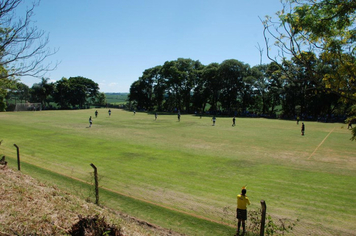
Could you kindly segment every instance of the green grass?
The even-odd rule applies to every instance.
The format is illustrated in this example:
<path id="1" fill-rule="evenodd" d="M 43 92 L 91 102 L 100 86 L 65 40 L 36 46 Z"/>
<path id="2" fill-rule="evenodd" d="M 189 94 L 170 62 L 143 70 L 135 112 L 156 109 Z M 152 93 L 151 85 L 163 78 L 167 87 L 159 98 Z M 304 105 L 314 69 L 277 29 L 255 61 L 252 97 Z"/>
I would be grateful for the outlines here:
<path id="1" fill-rule="evenodd" d="M 164 227 L 168 229 L 172 228 L 171 223 L 175 222 L 177 228 L 184 228 L 184 231 L 189 232 L 204 232 L 204 235 L 225 235 L 234 233 L 234 229 L 228 226 L 212 222 L 182 213 L 156 205 L 141 201 L 134 198 L 122 195 L 106 189 L 100 189 L 100 202 L 113 209 L 119 210 L 123 212 L 128 212 L 133 216 L 143 218 L 149 222 L 159 222 Z M 21 166 L 23 172 L 36 178 L 49 181 L 49 185 L 55 185 L 59 186 L 66 191 L 73 193 L 80 197 L 94 201 L 95 201 L 94 190 L 92 185 L 79 181 L 77 181 L 69 177 L 23 162 Z M 17 166 L 15 159 L 9 159 L 9 164 L 13 166 Z"/>
<path id="2" fill-rule="evenodd" d="M 345 125 L 306 122 L 306 136 L 300 136 L 300 126 L 293 121 L 261 119 L 238 118 L 236 127 L 231 127 L 232 118 L 217 118 L 216 126 L 212 126 L 211 118 L 183 115 L 178 123 L 176 115 L 158 114 L 158 118 L 155 122 L 153 114 L 127 112 L 113 108 L 111 117 L 108 116 L 107 109 L 98 109 L 99 115 L 93 121 L 93 127 L 87 129 L 89 116 L 94 116 L 95 109 L 88 110 L 0 113 L 1 126 L 0 139 L 4 140 L 0 148 L 0 153 L 12 159 L 15 167 L 16 148 L 12 145 L 16 143 L 20 148 L 21 160 L 29 165 L 45 168 L 47 178 L 57 179 L 57 183 L 66 182 L 64 175 L 90 182 L 92 169 L 89 164 L 94 163 L 98 168 L 101 186 L 112 191 L 102 190 L 102 203 L 162 226 L 191 235 L 209 235 L 213 228 L 219 229 L 216 223 L 194 221 L 192 217 L 180 212 L 197 215 L 229 224 L 234 224 L 234 211 L 236 203 L 236 195 L 244 184 L 248 185 L 248 195 L 252 203 L 249 209 L 255 210 L 259 208 L 261 199 L 266 200 L 268 213 L 277 218 L 300 219 L 295 231 L 326 235 L 331 232 L 336 232 L 340 235 L 351 235 L 356 229 L 356 203 L 354 199 L 356 192 L 356 174 L 355 143 L 349 140 L 351 136 Z M 214 235 L 222 235 L 232 229 L 222 226 Z M 51 172 L 60 173 L 59 177 L 55 175 Z M 28 171 L 32 175 L 37 171 Z"/>

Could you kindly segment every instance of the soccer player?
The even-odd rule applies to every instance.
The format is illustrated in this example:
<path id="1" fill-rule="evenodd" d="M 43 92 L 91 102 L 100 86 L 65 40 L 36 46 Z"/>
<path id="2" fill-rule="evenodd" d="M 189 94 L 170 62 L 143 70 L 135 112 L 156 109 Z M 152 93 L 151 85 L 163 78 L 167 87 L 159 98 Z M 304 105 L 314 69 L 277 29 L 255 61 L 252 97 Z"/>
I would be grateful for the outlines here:
<path id="1" fill-rule="evenodd" d="M 111 111 L 110 108 L 108 112 L 110 118 L 111 115 Z"/>
<path id="2" fill-rule="evenodd" d="M 90 115 L 89 122 L 89 127 L 93 126 L 92 125 L 92 117 Z"/>
<path id="3" fill-rule="evenodd" d="M 237 236 L 239 235 L 241 224 L 242 224 L 243 231 L 242 235 L 244 235 L 246 231 L 245 226 L 245 222 L 247 219 L 247 204 L 250 205 L 250 202 L 247 196 L 246 195 L 246 186 L 242 187 L 241 194 L 237 195 L 237 205 L 236 218 L 238 219 L 237 230 Z"/>
<path id="4" fill-rule="evenodd" d="M 352 121 L 349 121 L 348 124 L 348 129 L 352 129 Z"/>
<path id="5" fill-rule="evenodd" d="M 301 130 L 301 135 L 304 136 L 305 131 L 305 127 L 304 123 L 302 123 Z"/>
<path id="6" fill-rule="evenodd" d="M 213 123 L 213 126 L 215 126 L 216 119 L 215 114 L 212 119 Z"/>
<path id="7" fill-rule="evenodd" d="M 155 112 L 155 120 L 157 120 L 157 112 Z"/>
<path id="8" fill-rule="evenodd" d="M 180 121 L 180 116 L 181 116 L 179 112 L 178 114 L 178 121 Z"/>
<path id="9" fill-rule="evenodd" d="M 236 120 L 235 115 L 232 120 L 233 121 L 232 126 L 235 126 L 235 122 Z"/>
<path id="10" fill-rule="evenodd" d="M 95 114 L 96 119 L 97 118 L 98 112 L 96 109 Z"/>

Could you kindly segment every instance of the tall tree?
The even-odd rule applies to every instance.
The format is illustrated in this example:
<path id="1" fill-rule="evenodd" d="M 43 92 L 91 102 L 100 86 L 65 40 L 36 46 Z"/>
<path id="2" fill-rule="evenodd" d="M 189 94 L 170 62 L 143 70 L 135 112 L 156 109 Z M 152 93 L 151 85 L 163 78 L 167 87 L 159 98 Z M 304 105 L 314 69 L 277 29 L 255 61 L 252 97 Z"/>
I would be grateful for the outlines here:
<path id="1" fill-rule="evenodd" d="M 293 0 L 285 0 L 283 3 L 283 9 L 277 13 L 278 17 L 278 21 L 274 21 L 271 17 L 267 17 L 264 22 L 264 33 L 267 47 L 270 48 L 269 41 L 269 37 L 276 41 L 275 45 L 278 50 L 278 56 L 271 55 L 272 50 L 267 50 L 269 58 L 277 63 L 282 61 L 277 58 L 293 57 L 308 70 L 309 75 L 322 73 L 323 80 L 325 84 L 325 89 L 338 94 L 347 100 L 351 100 L 356 101 L 356 54 L 355 43 L 356 41 L 354 24 L 356 17 L 356 2 L 347 0 L 303 0 L 299 1 Z M 324 69 L 316 72 L 314 67 L 309 67 L 310 55 L 315 54 L 323 63 Z"/>
<path id="2" fill-rule="evenodd" d="M 224 60 L 220 65 L 219 70 L 219 77 L 222 81 L 222 86 L 220 98 L 220 101 L 224 109 L 230 112 L 235 111 L 240 108 L 243 112 L 247 108 L 247 104 L 244 104 L 245 100 L 243 94 L 244 87 L 244 83 L 243 79 L 248 76 L 249 65 L 234 59 Z"/>
<path id="3" fill-rule="evenodd" d="M 253 71 L 250 71 L 247 75 L 243 77 L 242 82 L 243 80 L 243 87 L 240 91 L 239 94 L 238 99 L 240 106 L 239 110 L 242 111 L 246 111 L 256 113 L 260 113 L 261 111 L 262 101 L 262 97 L 258 89 L 258 79 L 260 72 L 258 74 L 254 73 L 250 73 Z"/>
<path id="4" fill-rule="evenodd" d="M 53 95 L 54 102 L 62 109 L 66 109 L 70 108 L 70 104 L 71 90 L 70 84 L 68 80 L 68 79 L 63 77 L 62 79 L 55 82 L 55 89 Z"/>
<path id="5" fill-rule="evenodd" d="M 129 101 L 135 103 L 137 108 L 140 109 L 152 110 L 156 105 L 156 108 L 161 109 L 163 98 L 164 89 L 163 82 L 160 77 L 160 66 L 159 66 L 148 69 L 146 69 L 141 77 L 131 85 L 130 90 Z"/>
<path id="6" fill-rule="evenodd" d="M 276 106 L 280 105 L 282 92 L 283 90 L 283 84 L 282 75 L 279 66 L 275 63 L 273 62 L 267 65 L 266 76 L 268 79 L 268 92 L 270 100 L 270 106 L 269 104 L 270 110 L 270 115 L 275 115 L 275 110 Z"/>
<path id="7" fill-rule="evenodd" d="M 54 90 L 54 83 L 48 83 L 49 79 L 50 78 L 42 78 L 40 83 L 35 83 L 31 88 L 31 92 L 30 90 L 31 96 L 31 101 L 34 102 L 40 102 L 42 105 L 44 107 L 50 103 L 49 97 L 53 94 Z"/>
<path id="8" fill-rule="evenodd" d="M 267 65 L 262 65 L 261 63 L 260 65 L 252 67 L 251 70 L 251 74 L 254 79 L 253 87 L 253 91 L 252 92 L 258 95 L 257 98 L 259 102 L 256 103 L 260 105 L 259 108 L 259 112 L 263 114 L 268 114 L 269 108 L 269 104 L 268 87 L 269 85 L 267 76 L 266 75 Z"/>
<path id="9" fill-rule="evenodd" d="M 8 95 L 9 98 L 15 99 L 15 103 L 18 101 L 22 103 L 22 102 L 29 101 L 30 99 L 30 89 L 27 85 L 20 82 L 17 82 L 15 85 L 15 87 L 13 89 L 9 90 Z"/>
<path id="10" fill-rule="evenodd" d="M 16 88 L 16 84 L 17 82 L 14 78 L 10 77 L 7 77 L 8 72 L 4 67 L 0 65 L 0 75 L 1 73 L 4 78 L 0 79 L 0 111 L 5 111 L 7 107 L 6 103 L 6 99 L 8 92 L 9 91 Z"/>
<path id="11" fill-rule="evenodd" d="M 152 100 L 153 92 L 153 79 L 150 74 L 151 69 L 148 69 L 144 71 L 142 76 L 136 81 L 131 85 L 130 91 L 130 95 L 129 97 L 130 101 L 134 101 L 134 99 L 137 103 L 138 108 L 141 109 L 151 110 L 153 106 Z"/>
<path id="12" fill-rule="evenodd" d="M 165 103 L 165 107 L 167 110 L 180 109 L 181 109 L 182 105 L 182 99 L 181 82 L 181 78 L 180 78 L 178 69 L 175 61 L 166 61 L 162 67 L 161 72 L 164 79 L 164 83 L 166 84 L 166 89 L 165 94 L 166 92 L 167 98 Z"/>
<path id="13" fill-rule="evenodd" d="M 267 47 L 269 48 L 269 37 L 276 41 L 275 45 L 278 50 L 281 57 L 291 56 L 299 60 L 299 63 L 304 65 L 307 69 L 309 74 L 322 74 L 325 89 L 342 97 L 344 102 L 351 102 L 356 105 L 356 31 L 355 27 L 356 13 L 356 2 L 348 0 L 285 0 L 283 3 L 283 9 L 277 13 L 278 17 L 278 21 L 273 21 L 272 17 L 268 17 L 263 22 L 265 39 Z M 314 68 L 308 68 L 310 52 L 318 57 L 322 62 L 323 68 L 318 71 L 313 71 Z M 267 49 L 269 59 L 278 62 L 278 58 L 271 55 Z"/>
<path id="14" fill-rule="evenodd" d="M 84 108 L 85 105 L 91 104 L 95 103 L 99 95 L 99 88 L 98 84 L 91 80 L 85 77 L 77 76 L 78 77 L 63 78 L 55 83 L 55 89 L 53 95 L 54 101 L 63 109 L 67 109 L 73 107 L 79 106 L 79 108 Z"/>
<path id="15" fill-rule="evenodd" d="M 161 70 L 161 74 L 165 80 L 166 85 L 166 94 L 168 95 L 168 99 L 166 103 L 168 109 L 172 109 L 185 110 L 189 111 L 190 107 L 192 93 L 195 87 L 201 72 L 200 71 L 203 67 L 199 61 L 195 61 L 191 59 L 178 58 L 176 61 L 168 61 L 164 63 Z"/>
<path id="16" fill-rule="evenodd" d="M 140 109 L 138 110 L 145 108 L 144 105 L 144 98 L 142 95 L 141 90 L 142 92 L 141 85 L 141 84 L 139 80 L 137 80 L 133 82 L 130 87 L 130 92 L 128 96 L 128 98 L 131 104 L 131 107 L 134 109 Z"/>
<path id="17" fill-rule="evenodd" d="M 218 108 L 218 103 L 220 94 L 222 87 L 222 81 L 219 76 L 219 67 L 220 67 L 219 63 L 211 63 L 203 69 L 202 76 L 202 82 L 203 92 L 206 102 L 210 104 L 211 108 L 212 111 L 216 111 Z M 205 107 L 204 105 L 203 109 L 204 111 Z"/>
<path id="18" fill-rule="evenodd" d="M 90 79 L 84 77 L 78 76 L 76 77 L 70 77 L 68 80 L 70 87 L 71 91 L 70 102 L 73 107 L 78 105 L 80 109 L 81 108 L 85 107 L 83 106 L 90 103 L 94 103 L 97 96 L 99 92 L 99 85 Z"/>
<path id="19" fill-rule="evenodd" d="M 99 93 L 97 94 L 99 95 L 97 95 L 95 103 L 100 106 L 103 106 L 107 104 L 106 96 L 105 93 L 101 92 Z"/>
<path id="20" fill-rule="evenodd" d="M 202 72 L 203 66 L 199 61 L 195 61 L 191 59 L 187 59 L 179 58 L 177 61 L 177 68 L 178 68 L 182 83 L 182 87 L 183 98 L 182 96 L 184 108 L 188 113 L 190 111 L 191 103 L 192 93 L 195 88 L 196 87 Z"/>
<path id="21" fill-rule="evenodd" d="M 162 66 L 157 66 L 153 68 L 152 69 L 151 74 L 153 77 L 153 103 L 156 109 L 160 111 L 163 109 L 164 97 L 165 90 L 167 85 L 166 84 L 164 78 L 162 77 L 161 70 Z"/>

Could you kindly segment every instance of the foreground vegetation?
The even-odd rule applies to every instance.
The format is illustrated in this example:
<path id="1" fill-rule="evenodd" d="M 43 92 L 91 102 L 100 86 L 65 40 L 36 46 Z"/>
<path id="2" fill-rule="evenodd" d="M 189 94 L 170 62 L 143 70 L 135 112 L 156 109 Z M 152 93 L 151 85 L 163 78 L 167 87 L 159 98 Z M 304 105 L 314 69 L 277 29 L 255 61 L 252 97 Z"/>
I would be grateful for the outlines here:
<path id="1" fill-rule="evenodd" d="M 168 231 L 152 225 L 149 227 L 145 223 L 106 208 L 96 206 L 79 198 L 59 189 L 55 186 L 39 181 L 10 168 L 0 169 L 1 186 L 0 191 L 2 206 L 0 213 L 0 234 L 4 236 L 11 235 L 67 235 L 74 228 L 73 226 L 78 222 L 80 216 L 84 218 L 88 216 L 95 218 L 96 216 L 100 219 L 104 219 L 110 225 L 119 229 L 122 235 L 135 235 L 139 236 L 154 235 L 167 235 Z M 169 232 L 173 235 L 178 235 L 177 233 Z"/>
<path id="2" fill-rule="evenodd" d="M 34 176 L 52 181 L 56 184 L 85 198 L 94 197 L 88 191 L 87 185 L 72 178 L 80 179 L 85 182 L 92 182 L 90 162 L 98 167 L 101 188 L 100 193 L 102 204 L 167 228 L 191 235 L 226 235 L 234 232 L 235 219 L 236 195 L 244 184 L 248 186 L 248 194 L 252 203 L 249 210 L 257 210 L 261 199 L 266 200 L 268 213 L 275 219 L 300 220 L 292 232 L 298 235 L 308 234 L 317 235 L 352 235 L 355 230 L 356 204 L 353 200 L 356 193 L 354 185 L 356 181 L 355 146 L 349 139 L 350 133 L 343 124 L 306 122 L 306 136 L 300 136 L 300 126 L 293 121 L 238 118 L 236 127 L 231 126 L 231 118 L 217 118 L 216 126 L 212 126 L 211 117 L 202 117 L 183 115 L 178 123 L 176 115 L 159 114 L 156 121 L 153 114 L 141 113 L 134 113 L 113 109 L 110 118 L 106 109 L 98 109 L 99 113 L 98 118 L 94 118 L 92 127 L 88 128 L 88 119 L 90 115 L 94 117 L 94 109 L 74 111 L 56 111 L 0 113 L 2 143 L 0 150 L 15 165 L 16 149 L 12 146 L 15 142 L 20 148 L 22 162 L 27 163 L 22 170 Z"/>

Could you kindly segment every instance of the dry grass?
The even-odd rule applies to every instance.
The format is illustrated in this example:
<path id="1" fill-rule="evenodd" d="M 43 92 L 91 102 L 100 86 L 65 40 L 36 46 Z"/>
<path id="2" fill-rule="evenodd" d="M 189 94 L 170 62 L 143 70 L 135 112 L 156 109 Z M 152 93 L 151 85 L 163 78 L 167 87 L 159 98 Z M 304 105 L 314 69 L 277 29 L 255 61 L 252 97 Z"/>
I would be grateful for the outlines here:
<path id="1" fill-rule="evenodd" d="M 91 203 L 86 202 L 78 198 L 60 190 L 54 186 L 48 186 L 20 172 L 12 170 L 8 168 L 0 169 L 0 200 L 1 204 L 0 217 L 0 235 L 67 235 L 72 226 L 79 220 L 78 215 L 87 216 L 98 215 L 101 219 L 103 216 L 109 224 L 119 226 L 124 235 L 133 235 L 137 236 L 150 235 L 181 235 L 170 231 L 133 218 L 126 215 L 103 208 Z"/>

